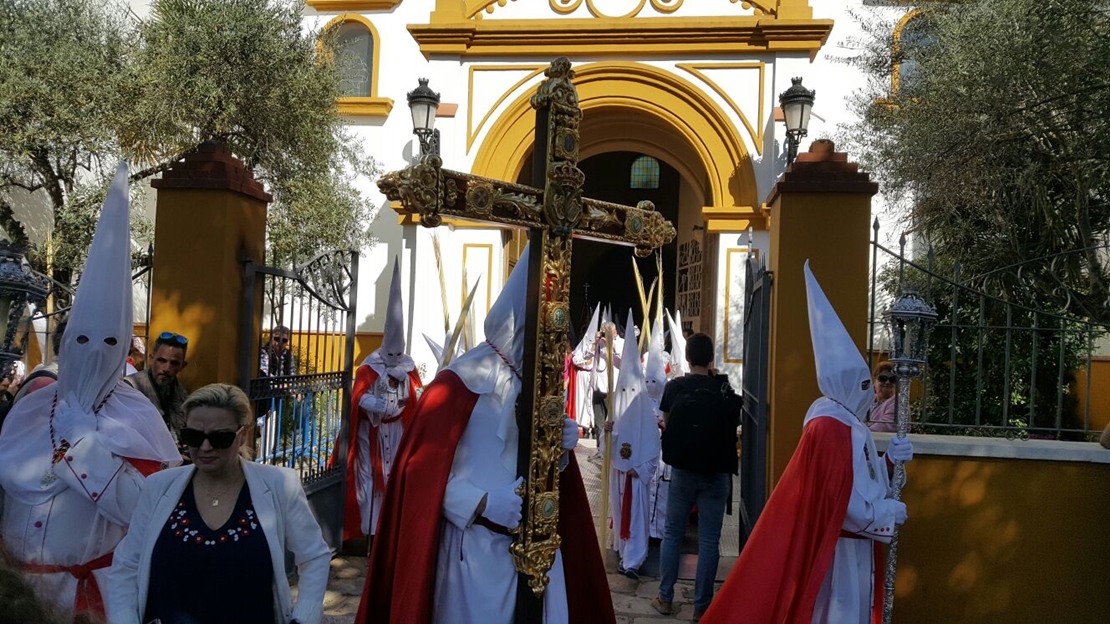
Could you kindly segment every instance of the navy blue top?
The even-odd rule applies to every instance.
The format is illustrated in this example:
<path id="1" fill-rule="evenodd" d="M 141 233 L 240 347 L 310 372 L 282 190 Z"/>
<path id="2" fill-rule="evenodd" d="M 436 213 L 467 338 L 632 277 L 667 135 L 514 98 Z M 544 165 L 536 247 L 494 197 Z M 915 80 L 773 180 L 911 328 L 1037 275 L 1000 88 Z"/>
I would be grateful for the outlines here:
<path id="1" fill-rule="evenodd" d="M 275 620 L 273 589 L 274 572 L 266 539 L 251 503 L 249 487 L 243 484 L 228 522 L 214 531 L 205 524 L 198 511 L 192 483 L 190 482 L 166 523 L 153 549 L 148 594 L 143 623 L 159 618 L 162 624 L 213 624 L 231 622 L 238 624 L 273 624 Z"/>

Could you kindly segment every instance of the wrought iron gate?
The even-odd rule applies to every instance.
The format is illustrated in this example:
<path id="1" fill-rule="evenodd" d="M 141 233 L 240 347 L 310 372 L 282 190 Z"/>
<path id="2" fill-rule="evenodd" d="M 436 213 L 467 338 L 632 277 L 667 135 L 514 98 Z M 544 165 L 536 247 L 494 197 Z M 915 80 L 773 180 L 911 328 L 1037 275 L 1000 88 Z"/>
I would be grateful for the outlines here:
<path id="1" fill-rule="evenodd" d="M 768 376 L 769 329 L 772 274 L 761 261 L 749 254 L 746 264 L 747 278 L 745 284 L 744 349 L 742 428 L 740 482 L 740 534 L 741 548 L 750 534 L 763 508 L 766 497 L 767 420 L 769 411 L 767 402 Z"/>
<path id="2" fill-rule="evenodd" d="M 245 265 L 245 296 L 242 325 L 244 339 L 240 347 L 241 385 L 253 403 L 256 420 L 254 441 L 256 462 L 288 467 L 297 471 L 329 545 L 334 549 L 341 547 L 347 441 L 345 433 L 350 415 L 350 386 L 354 351 L 355 309 L 359 252 L 355 251 L 326 252 L 291 270 L 258 265 L 248 261 Z"/>

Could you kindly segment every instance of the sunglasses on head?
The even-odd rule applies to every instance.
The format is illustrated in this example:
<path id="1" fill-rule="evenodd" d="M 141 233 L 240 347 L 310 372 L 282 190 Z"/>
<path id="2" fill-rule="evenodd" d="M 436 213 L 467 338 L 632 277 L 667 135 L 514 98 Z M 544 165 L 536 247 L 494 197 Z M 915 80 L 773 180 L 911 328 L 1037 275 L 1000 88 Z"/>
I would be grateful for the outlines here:
<path id="1" fill-rule="evenodd" d="M 172 341 L 183 346 L 188 344 L 188 340 L 185 336 L 171 332 L 166 331 L 161 333 L 158 337 L 158 340 L 165 341 Z"/>
<path id="2" fill-rule="evenodd" d="M 897 378 L 892 375 L 878 375 L 876 378 L 879 383 L 892 383 L 896 382 Z"/>
<path id="3" fill-rule="evenodd" d="M 179 433 L 179 438 L 180 442 L 187 446 L 199 448 L 207 438 L 212 448 L 220 450 L 229 448 L 231 446 L 242 427 L 233 431 L 224 430 L 207 432 L 189 428 L 182 428 Z"/>

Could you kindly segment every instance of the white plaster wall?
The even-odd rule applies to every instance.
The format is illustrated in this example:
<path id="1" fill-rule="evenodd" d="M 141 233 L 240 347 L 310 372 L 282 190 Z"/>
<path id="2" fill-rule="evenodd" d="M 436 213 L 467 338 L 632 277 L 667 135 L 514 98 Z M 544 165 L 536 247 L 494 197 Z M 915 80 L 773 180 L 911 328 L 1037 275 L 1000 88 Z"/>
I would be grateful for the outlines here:
<path id="1" fill-rule="evenodd" d="M 743 368 L 743 328 L 747 302 L 744 295 L 747 279 L 746 261 L 750 250 L 756 262 L 767 262 L 770 248 L 770 233 L 762 230 L 749 232 L 723 232 L 719 234 L 718 254 L 715 260 L 718 279 L 718 292 L 715 300 L 716 310 L 714 333 L 716 340 L 715 362 L 718 370 L 729 375 L 734 388 L 740 388 Z"/>
<path id="2" fill-rule="evenodd" d="M 395 106 L 387 119 L 349 118 L 351 131 L 386 172 L 405 167 L 419 149 L 414 143 L 405 94 L 417 86 L 417 77 L 429 78 L 431 87 L 441 94 L 442 102 L 459 105 L 456 115 L 437 119 L 445 167 L 469 172 L 479 147 L 500 115 L 519 97 L 534 90 L 543 77 L 538 73 L 497 103 L 504 91 L 549 59 L 425 60 L 405 26 L 427 22 L 436 0 L 406 0 L 389 12 L 360 12 L 375 25 L 379 37 L 380 53 L 376 96 L 392 98 Z M 740 55 L 718 58 L 652 58 L 639 61 L 672 73 L 695 85 L 730 119 L 754 163 L 758 201 L 764 200 L 786 164 L 782 147 L 783 125 L 772 120 L 778 94 L 789 87 L 791 76 L 803 76 L 805 85 L 818 91 L 809 138 L 832 136 L 837 125 L 850 120 L 845 101 L 862 79 L 847 66 L 832 61 L 845 53 L 844 44 L 859 31 L 848 10 L 861 8 L 863 0 L 810 0 L 816 17 L 837 20 L 829 41 L 813 62 L 803 53 Z M 410 350 L 417 361 L 434 370 L 422 333 L 442 341 L 443 323 L 441 292 L 429 230 L 415 226 L 402 227 L 372 180 L 361 180 L 359 186 L 380 209 L 371 227 L 379 243 L 362 254 L 357 314 L 361 331 L 380 331 L 384 324 L 384 312 L 393 258 L 401 258 Z M 445 279 L 452 324 L 457 316 L 462 293 L 462 251 L 472 245 L 491 245 L 493 272 L 488 278 L 492 298 L 501 290 L 504 263 L 500 231 L 438 228 L 445 264 Z M 543 0 L 514 0 L 483 15 L 483 19 L 558 19 L 590 17 L 584 1 L 574 14 L 562 18 Z M 754 12 L 728 0 L 686 0 L 672 16 L 750 15 Z M 730 97 L 737 110 L 701 78 L 679 67 L 678 63 L 711 64 L 763 64 L 762 99 L 758 71 L 751 68 L 698 69 Z M 595 7 L 609 15 L 625 14 L 640 0 L 594 0 Z M 306 7 L 305 29 L 316 29 L 344 12 L 318 12 Z M 719 271 L 739 233 L 723 233 L 716 260 Z M 720 273 L 717 324 L 723 324 L 724 272 Z M 765 233 L 756 233 L 754 245 L 765 255 L 770 244 Z M 691 189 L 681 190 L 683 213 L 694 208 Z M 131 5 L 137 14 L 145 15 L 150 0 L 132 0 Z M 679 222 L 679 240 L 694 234 L 692 226 Z M 638 19 L 664 17 L 647 5 Z M 491 66 L 518 65 L 519 71 L 490 71 Z M 576 66 L 615 57 L 575 59 Z M 476 262 L 471 256 L 467 278 L 473 282 Z M 479 326 L 485 306 L 476 303 Z M 474 89 L 470 93 L 470 72 L 474 68 Z M 473 140 L 468 148 L 468 120 Z"/>

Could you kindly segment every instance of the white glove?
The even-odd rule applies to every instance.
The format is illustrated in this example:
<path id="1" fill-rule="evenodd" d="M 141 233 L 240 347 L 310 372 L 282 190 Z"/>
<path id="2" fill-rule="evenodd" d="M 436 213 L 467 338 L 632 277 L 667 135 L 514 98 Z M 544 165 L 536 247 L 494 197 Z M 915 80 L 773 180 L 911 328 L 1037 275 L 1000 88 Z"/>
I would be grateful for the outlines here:
<path id="1" fill-rule="evenodd" d="M 562 445 L 564 449 L 571 450 L 575 448 L 579 439 L 579 429 L 576 422 L 570 418 L 566 418 L 564 421 L 562 433 Z"/>
<path id="2" fill-rule="evenodd" d="M 891 460 L 905 462 L 912 460 L 913 456 L 913 447 L 912 443 L 908 437 L 903 438 L 895 436 L 891 438 L 886 454 Z"/>
<path id="3" fill-rule="evenodd" d="M 517 487 L 523 483 L 524 477 L 519 477 L 510 487 L 502 490 L 487 492 L 485 508 L 481 515 L 492 522 L 510 529 L 516 528 L 520 523 L 522 516 L 522 499 L 515 491 Z"/>
<path id="4" fill-rule="evenodd" d="M 386 401 L 370 393 L 365 393 L 359 400 L 359 407 L 368 412 L 375 412 L 380 413 L 386 408 Z"/>
<path id="5" fill-rule="evenodd" d="M 890 500 L 894 511 L 894 521 L 896 525 L 901 525 L 905 523 L 907 519 L 907 508 L 904 502 L 894 500 Z"/>

